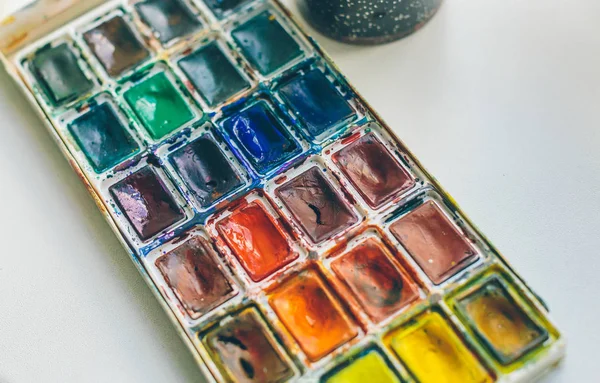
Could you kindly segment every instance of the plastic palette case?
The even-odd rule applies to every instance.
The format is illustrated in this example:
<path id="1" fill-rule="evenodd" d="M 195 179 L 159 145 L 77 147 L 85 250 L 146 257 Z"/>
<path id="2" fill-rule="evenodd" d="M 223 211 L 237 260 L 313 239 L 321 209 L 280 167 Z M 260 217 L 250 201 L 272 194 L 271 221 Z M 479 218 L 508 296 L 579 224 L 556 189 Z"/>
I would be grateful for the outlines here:
<path id="1" fill-rule="evenodd" d="M 93 197 L 101 211 L 198 362 L 207 380 L 221 382 L 411 382 L 436 383 L 531 382 L 559 363 L 566 343 L 550 318 L 545 305 L 351 85 L 313 39 L 307 36 L 279 2 L 262 0 L 144 0 L 126 1 L 40 0 L 5 20 L 0 26 L 1 59 Z"/>

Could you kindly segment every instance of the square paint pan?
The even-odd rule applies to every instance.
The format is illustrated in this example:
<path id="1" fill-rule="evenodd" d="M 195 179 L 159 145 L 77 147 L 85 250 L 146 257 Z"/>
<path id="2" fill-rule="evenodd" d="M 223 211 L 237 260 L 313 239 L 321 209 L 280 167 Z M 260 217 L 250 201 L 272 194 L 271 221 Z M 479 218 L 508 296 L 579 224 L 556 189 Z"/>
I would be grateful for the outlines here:
<path id="1" fill-rule="evenodd" d="M 439 383 L 530 382 L 553 368 L 564 356 L 565 341 L 544 304 L 386 124 L 378 116 L 277 0 L 40 0 L 0 23 L 0 58 L 82 181 L 200 366 L 204 378 L 211 382 L 361 382 L 368 378 L 381 382 Z"/>
<path id="2" fill-rule="evenodd" d="M 216 35 L 211 35 L 189 46 L 185 46 L 183 51 L 174 55 L 172 59 L 172 66 L 184 81 L 187 88 L 204 110 L 217 112 L 220 107 L 237 101 L 249 95 L 256 86 L 256 82 L 250 74 L 252 69 L 244 65 L 244 61 L 236 52 L 231 50 L 225 41 Z"/>

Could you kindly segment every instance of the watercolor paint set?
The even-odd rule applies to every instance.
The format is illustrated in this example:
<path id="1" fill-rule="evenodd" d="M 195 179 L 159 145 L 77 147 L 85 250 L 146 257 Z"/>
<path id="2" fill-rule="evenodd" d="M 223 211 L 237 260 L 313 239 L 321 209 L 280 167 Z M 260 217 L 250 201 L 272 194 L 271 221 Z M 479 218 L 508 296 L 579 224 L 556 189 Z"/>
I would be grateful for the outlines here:
<path id="1" fill-rule="evenodd" d="M 367 379 L 378 382 L 528 382 L 554 367 L 563 356 L 565 340 L 548 317 L 548 309 L 348 82 L 330 60 L 278 2 L 263 0 L 144 0 L 124 1 L 40 0 L 2 22 L 0 37 L 3 63 L 37 111 L 196 358 L 208 380 L 222 382 L 361 382 Z"/>

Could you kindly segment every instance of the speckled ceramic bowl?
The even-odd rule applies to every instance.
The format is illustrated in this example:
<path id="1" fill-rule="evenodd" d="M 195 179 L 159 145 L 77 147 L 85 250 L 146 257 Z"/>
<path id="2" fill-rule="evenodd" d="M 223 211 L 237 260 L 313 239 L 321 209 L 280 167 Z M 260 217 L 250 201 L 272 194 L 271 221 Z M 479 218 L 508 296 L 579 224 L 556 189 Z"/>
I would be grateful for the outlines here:
<path id="1" fill-rule="evenodd" d="M 313 27 L 330 38 L 349 43 L 358 44 L 380 44 L 399 39 L 416 31 L 433 16 L 441 5 L 442 0 L 364 0 L 360 1 L 352 0 L 299 0 L 300 8 L 304 16 Z"/>

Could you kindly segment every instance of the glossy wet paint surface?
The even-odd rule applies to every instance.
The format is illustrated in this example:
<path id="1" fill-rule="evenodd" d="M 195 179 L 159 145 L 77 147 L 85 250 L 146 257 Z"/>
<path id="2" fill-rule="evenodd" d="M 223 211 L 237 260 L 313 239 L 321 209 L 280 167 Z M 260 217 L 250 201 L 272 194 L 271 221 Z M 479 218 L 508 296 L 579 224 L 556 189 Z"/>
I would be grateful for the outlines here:
<path id="1" fill-rule="evenodd" d="M 175 249 L 157 259 L 156 265 L 186 311 L 191 318 L 197 318 L 206 313 L 211 309 L 229 299 L 234 291 L 230 282 L 218 265 L 215 258 L 217 254 L 212 250 L 211 245 L 202 239 L 194 238 L 181 245 Z"/>
<path id="2" fill-rule="evenodd" d="M 415 183 L 413 179 L 378 139 L 372 133 L 364 136 L 344 148 L 333 156 L 333 158 L 358 191 L 372 208 L 377 208 L 402 192 L 412 188 Z"/>
<path id="3" fill-rule="evenodd" d="M 452 224 L 436 203 L 429 200 L 391 225 L 390 231 L 401 243 L 433 282 L 438 285 L 448 279 L 475 260 L 476 252 L 467 241 Z"/>
<path id="4" fill-rule="evenodd" d="M 503 364 L 510 364 L 543 342 L 548 338 L 548 332 L 533 321 L 509 294 L 505 287 L 497 280 L 491 280 L 474 293 L 459 302 L 459 307 L 468 320 L 472 328 L 483 340 L 494 356 Z"/>
<path id="5" fill-rule="evenodd" d="M 144 167 L 111 187 L 110 192 L 116 203 L 142 240 L 146 240 L 184 219 L 185 215 L 156 172 L 149 167 Z"/>
<path id="6" fill-rule="evenodd" d="M 264 12 L 250 20 L 234 30 L 231 34 L 236 43 L 240 48 L 247 59 L 262 75 L 269 75 L 302 55 L 302 51 L 299 45 L 288 33 L 281 25 L 274 15 L 268 12 Z"/>
<path id="7" fill-rule="evenodd" d="M 204 340 L 210 350 L 221 362 L 221 368 L 230 381 L 245 383 L 277 383 L 286 381 L 293 376 L 294 372 L 273 345 L 273 340 L 267 335 L 267 331 L 255 309 L 247 309 L 224 322 L 213 331 L 208 334 Z"/>
<path id="8" fill-rule="evenodd" d="M 217 223 L 218 231 L 242 265 L 253 281 L 259 281 L 267 277 L 280 268 L 291 262 L 299 256 L 291 248 L 285 235 L 260 203 L 254 202 L 237 210 L 230 216 Z"/>
<path id="9" fill-rule="evenodd" d="M 96 172 L 103 172 L 113 167 L 140 150 L 139 146 L 127 131 L 118 117 L 113 107 L 108 103 L 103 103 L 91 107 L 89 111 L 72 122 L 67 126 L 70 132 Z"/>
<path id="10" fill-rule="evenodd" d="M 319 273 L 314 268 L 309 268 L 288 280 L 270 295 L 269 302 L 283 323 L 294 337 L 307 356 L 312 361 L 317 361 L 358 334 L 356 326 L 330 294 Z"/>
<path id="11" fill-rule="evenodd" d="M 299 146 L 277 117 L 265 101 L 260 101 L 247 108 L 242 110 L 223 122 L 223 125 L 228 134 L 233 137 L 241 148 L 248 159 L 258 171 L 262 173 L 267 172 L 290 157 L 299 150 Z"/>
<path id="12" fill-rule="evenodd" d="M 319 69 L 313 69 L 306 73 L 295 78 L 282 86 L 278 91 L 286 103 L 292 110 L 308 131 L 311 136 L 318 140 L 329 133 L 341 123 L 352 118 L 355 112 L 346 100 L 336 89 L 327 77 Z"/>
<path id="13" fill-rule="evenodd" d="M 205 135 L 171 154 L 169 158 L 176 171 L 202 207 L 209 207 L 217 200 L 233 191 L 244 183 L 237 172 L 214 140 Z"/>
<path id="14" fill-rule="evenodd" d="M 430 312 L 421 317 L 416 324 L 410 325 L 405 329 L 396 331 L 388 336 L 389 347 L 400 359 L 414 376 L 422 383 L 490 383 L 495 381 L 441 315 L 435 312 Z"/>
<path id="15" fill-rule="evenodd" d="M 61 104 L 65 102 L 73 100 L 94 88 L 94 83 L 88 79 L 79 65 L 77 58 L 66 42 L 57 46 L 41 50 L 37 52 L 31 64 L 33 73 L 39 81 L 47 95 L 53 104 Z"/>
<path id="16" fill-rule="evenodd" d="M 201 48 L 182 59 L 178 63 L 179 66 L 210 107 L 213 107 L 226 101 L 231 97 L 250 87 L 249 83 L 240 73 L 227 57 L 217 43 L 213 42 Z"/>
<path id="17" fill-rule="evenodd" d="M 201 23 L 184 2 L 180 0 L 146 0 L 135 4 L 136 10 L 144 22 L 151 27 L 161 42 L 165 44 L 176 38 L 188 35 L 196 31 L 201 27 Z"/>
<path id="18" fill-rule="evenodd" d="M 124 97 L 126 101 L 133 110 L 153 139 L 160 139 L 174 131 L 193 119 L 194 115 L 190 108 L 182 96 L 177 90 L 166 74 L 161 72 L 150 77 L 144 80 L 125 92 Z"/>
<path id="19" fill-rule="evenodd" d="M 413 281 L 407 275 L 400 272 L 390 259 L 391 255 L 379 239 L 369 238 L 332 262 L 331 267 L 341 281 L 343 281 L 351 292 L 357 299 L 362 307 L 374 322 L 378 322 L 386 319 L 394 313 L 419 298 L 418 289 Z"/>
<path id="20" fill-rule="evenodd" d="M 318 167 L 313 167 L 276 190 L 276 193 L 308 235 L 314 242 L 318 243 L 355 224 L 358 220 L 355 214 L 338 192 L 334 190 L 333 186 L 324 176 Z"/>
<path id="21" fill-rule="evenodd" d="M 149 52 L 137 38 L 130 27 L 123 18 L 119 16 L 115 16 L 96 27 L 84 33 L 84 38 L 92 52 L 96 57 L 110 76 L 117 77 L 145 60 L 150 56 Z"/>

